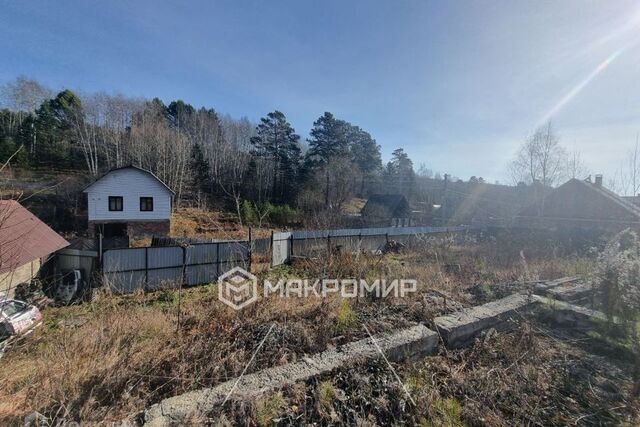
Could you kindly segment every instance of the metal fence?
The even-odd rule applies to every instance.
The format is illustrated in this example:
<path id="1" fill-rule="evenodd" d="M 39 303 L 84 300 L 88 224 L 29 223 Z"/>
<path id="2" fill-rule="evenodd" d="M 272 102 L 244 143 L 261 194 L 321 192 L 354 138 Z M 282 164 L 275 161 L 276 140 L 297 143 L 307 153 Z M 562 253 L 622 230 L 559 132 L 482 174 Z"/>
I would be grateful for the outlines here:
<path id="1" fill-rule="evenodd" d="M 332 248 L 340 247 L 346 251 L 374 251 L 382 249 L 391 239 L 408 245 L 426 235 L 467 231 L 474 227 L 458 226 L 456 227 L 399 227 L 298 231 L 273 233 L 272 239 L 258 239 L 254 241 L 221 241 L 206 243 L 195 243 L 176 246 L 155 246 L 140 248 L 111 249 L 104 251 L 102 258 L 102 268 L 103 280 L 114 291 L 120 293 L 129 293 L 139 289 L 150 290 L 182 286 L 191 286 L 215 282 L 219 276 L 237 266 L 250 269 L 252 255 L 268 255 L 270 250 L 271 265 L 276 266 L 288 263 L 295 256 L 310 257 Z M 173 243 L 167 240 L 157 244 Z"/>
<path id="2" fill-rule="evenodd" d="M 189 286 L 210 283 L 217 280 L 219 276 L 237 266 L 248 268 L 250 263 L 250 252 L 249 241 L 227 241 L 211 243 L 201 243 L 185 246 L 153 247 L 137 248 L 113 249 L 103 252 L 102 267 L 104 281 L 117 293 L 129 293 L 138 289 L 151 290 L 170 287 Z"/>
<path id="3" fill-rule="evenodd" d="M 397 227 L 325 230 L 297 231 L 273 234 L 272 253 L 272 266 L 278 266 L 289 262 L 292 257 L 299 256 L 310 257 L 332 248 L 340 247 L 348 251 L 376 251 L 382 249 L 388 241 L 392 240 L 409 245 L 415 242 L 423 236 L 467 231 L 476 227 L 464 226 L 454 227 Z"/>

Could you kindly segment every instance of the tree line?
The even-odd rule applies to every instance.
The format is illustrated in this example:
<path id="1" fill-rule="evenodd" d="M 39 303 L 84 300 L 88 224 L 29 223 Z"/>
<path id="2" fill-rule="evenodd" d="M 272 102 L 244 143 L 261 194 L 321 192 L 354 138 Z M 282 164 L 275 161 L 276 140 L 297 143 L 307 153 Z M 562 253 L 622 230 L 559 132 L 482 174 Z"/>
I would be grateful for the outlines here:
<path id="1" fill-rule="evenodd" d="M 236 119 L 210 108 L 196 108 L 180 100 L 166 104 L 159 99 L 141 99 L 103 93 L 83 94 L 66 89 L 56 93 L 34 80 L 20 77 L 2 89 L 3 108 L 0 112 L 0 161 L 4 162 L 13 154 L 12 163 L 25 168 L 51 168 L 59 170 L 82 170 L 90 177 L 96 177 L 111 169 L 131 164 L 150 170 L 175 191 L 178 203 L 215 203 L 221 200 L 232 205 L 238 214 L 248 205 L 258 211 L 262 205 L 290 205 L 306 211 L 336 211 L 353 196 L 365 197 L 371 192 L 398 192 L 407 194 L 412 190 L 415 174 L 412 161 L 402 149 L 395 150 L 388 165 L 383 165 L 379 145 L 369 132 L 326 111 L 313 123 L 307 139 L 303 140 L 281 111 L 268 112 L 256 125 L 246 118 Z"/>

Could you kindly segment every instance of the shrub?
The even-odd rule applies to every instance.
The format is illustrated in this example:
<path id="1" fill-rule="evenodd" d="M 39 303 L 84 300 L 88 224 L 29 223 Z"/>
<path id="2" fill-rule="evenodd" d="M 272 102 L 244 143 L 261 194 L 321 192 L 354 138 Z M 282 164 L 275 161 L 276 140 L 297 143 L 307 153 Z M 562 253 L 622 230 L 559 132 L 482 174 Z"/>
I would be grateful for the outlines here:
<path id="1" fill-rule="evenodd" d="M 343 334 L 348 332 L 355 328 L 357 324 L 357 316 L 347 300 L 342 300 L 341 304 L 338 311 L 336 318 L 336 333 Z"/>
<path id="2" fill-rule="evenodd" d="M 297 223 L 300 221 L 301 215 L 300 211 L 287 205 L 272 205 L 269 211 L 269 219 L 272 224 L 284 226 Z"/>
<path id="3" fill-rule="evenodd" d="M 285 403 L 282 393 L 276 393 L 271 396 L 259 402 L 257 406 L 256 418 L 257 424 L 261 427 L 265 427 L 273 424 L 273 419 L 277 417 L 282 409 Z"/>
<path id="4" fill-rule="evenodd" d="M 321 407 L 328 410 L 331 408 L 332 402 L 335 396 L 335 388 L 330 380 L 325 380 L 319 384 L 318 389 L 318 400 Z"/>
<path id="5" fill-rule="evenodd" d="M 256 222 L 257 216 L 255 211 L 252 205 L 248 200 L 243 200 L 241 207 L 241 213 L 242 221 L 246 224 L 253 224 Z"/>
<path id="6" fill-rule="evenodd" d="M 614 318 L 621 325 L 637 359 L 634 375 L 635 386 L 633 394 L 640 395 L 640 336 L 639 332 L 640 314 L 640 240 L 635 232 L 627 229 L 615 236 L 605 247 L 598 259 L 598 266 L 596 277 L 598 294 L 602 298 L 603 308 L 612 325 Z"/>

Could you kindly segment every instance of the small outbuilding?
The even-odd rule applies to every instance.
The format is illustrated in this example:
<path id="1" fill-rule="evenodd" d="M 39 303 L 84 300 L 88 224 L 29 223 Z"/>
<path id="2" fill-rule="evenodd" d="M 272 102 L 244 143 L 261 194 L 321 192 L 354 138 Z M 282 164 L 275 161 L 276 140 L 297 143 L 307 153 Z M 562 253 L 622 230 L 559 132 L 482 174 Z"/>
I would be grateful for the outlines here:
<path id="1" fill-rule="evenodd" d="M 13 297 L 16 286 L 22 283 L 27 283 L 37 276 L 42 266 L 50 257 L 55 252 L 70 245 L 67 241 L 15 200 L 1 200 L 0 205 L 0 296 Z"/>
<path id="2" fill-rule="evenodd" d="M 397 194 L 378 194 L 370 196 L 361 211 L 362 220 L 367 227 L 406 227 L 411 226 L 411 208 L 405 196 Z"/>
<path id="3" fill-rule="evenodd" d="M 134 166 L 127 166 L 113 169 L 88 186 L 83 191 L 87 194 L 88 212 L 88 229 L 91 236 L 100 234 L 104 237 L 128 237 L 148 235 L 169 235 L 173 200 L 175 194 L 166 184 L 150 171 Z"/>

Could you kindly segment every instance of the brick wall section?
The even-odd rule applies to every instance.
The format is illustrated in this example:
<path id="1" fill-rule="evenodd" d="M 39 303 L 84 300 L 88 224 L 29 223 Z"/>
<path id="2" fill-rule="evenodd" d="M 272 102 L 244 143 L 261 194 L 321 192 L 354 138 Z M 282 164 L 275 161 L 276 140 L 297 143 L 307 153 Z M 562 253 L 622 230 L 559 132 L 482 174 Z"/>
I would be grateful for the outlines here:
<path id="1" fill-rule="evenodd" d="M 130 237 L 151 236 L 164 236 L 170 234 L 170 221 L 169 220 L 165 221 L 139 222 L 129 222 L 127 225 L 127 233 Z"/>

